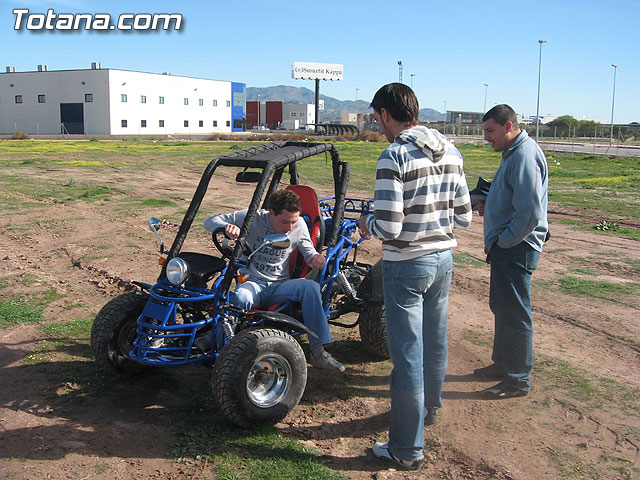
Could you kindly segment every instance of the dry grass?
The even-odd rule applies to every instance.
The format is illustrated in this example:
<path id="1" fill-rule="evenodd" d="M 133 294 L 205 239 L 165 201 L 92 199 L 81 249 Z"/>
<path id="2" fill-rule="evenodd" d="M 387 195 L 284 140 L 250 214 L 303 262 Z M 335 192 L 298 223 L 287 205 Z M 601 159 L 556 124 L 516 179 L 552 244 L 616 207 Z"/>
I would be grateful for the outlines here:
<path id="1" fill-rule="evenodd" d="M 21 130 L 18 130 L 13 134 L 12 139 L 17 140 L 22 140 L 29 139 L 29 135 Z"/>

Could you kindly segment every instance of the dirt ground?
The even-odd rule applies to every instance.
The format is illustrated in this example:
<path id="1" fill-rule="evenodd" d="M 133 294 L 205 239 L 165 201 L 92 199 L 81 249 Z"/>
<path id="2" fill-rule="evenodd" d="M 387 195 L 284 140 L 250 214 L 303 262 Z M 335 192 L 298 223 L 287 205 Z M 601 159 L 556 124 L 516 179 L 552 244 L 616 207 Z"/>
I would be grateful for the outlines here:
<path id="1" fill-rule="evenodd" d="M 586 212 L 558 211 L 551 205 L 552 235 L 533 279 L 536 366 L 530 396 L 500 401 L 484 401 L 478 392 L 491 384 L 473 378 L 471 371 L 490 362 L 493 321 L 488 305 L 489 273 L 482 251 L 482 220 L 475 215 L 472 227 L 457 230 L 458 245 L 449 316 L 449 367 L 444 389 L 444 405 L 437 425 L 425 428 L 426 466 L 418 473 L 399 472 L 370 454 L 372 442 L 387 439 L 388 427 L 390 363 L 377 360 L 360 349 L 357 329 L 333 328 L 336 340 L 329 350 L 347 365 L 346 373 L 336 376 L 309 367 L 308 387 L 298 408 L 277 427 L 283 434 L 319 451 L 326 466 L 353 479 L 432 478 L 471 479 L 640 478 L 640 318 L 638 294 L 616 294 L 613 300 L 595 288 L 592 295 L 569 295 L 558 283 L 565 276 L 632 286 L 640 281 L 640 242 L 578 229 L 559 221 L 587 216 Z M 40 325 L 18 325 L 0 330 L 0 478 L 39 479 L 201 479 L 216 478 L 207 462 L 175 462 L 168 453 L 183 415 L 199 415 L 184 408 L 184 396 L 209 386 L 210 370 L 197 366 L 157 372 L 142 385 L 101 378 L 85 344 L 70 337 L 62 341 L 44 334 Z M 152 214 L 162 219 L 176 211 L 175 207 L 114 209 L 114 200 L 66 203 L 52 199 L 37 206 L 0 215 L 0 300 L 29 291 L 55 290 L 59 295 L 45 310 L 46 325 L 93 317 L 109 299 L 131 287 L 132 280 L 153 282 L 158 273 L 156 237 L 147 229 L 146 218 Z M 149 172 L 117 180 L 126 198 L 136 185 L 138 195 L 172 199 L 185 209 L 199 178 L 199 173 Z M 215 206 L 219 213 L 243 205 L 251 188 L 219 180 L 209 190 L 230 199 Z M 77 174 L 76 169 L 34 169 L 28 174 L 60 183 Z M 187 240 L 203 250 L 212 248 L 200 222 Z M 374 261 L 379 254 L 379 243 L 372 241 L 364 243 L 362 257 Z M 172 218 L 160 231 L 170 244 L 179 220 Z M 619 218 L 622 223 L 638 226 L 637 219 Z M 202 421 L 215 422 L 217 417 L 206 414 Z"/>

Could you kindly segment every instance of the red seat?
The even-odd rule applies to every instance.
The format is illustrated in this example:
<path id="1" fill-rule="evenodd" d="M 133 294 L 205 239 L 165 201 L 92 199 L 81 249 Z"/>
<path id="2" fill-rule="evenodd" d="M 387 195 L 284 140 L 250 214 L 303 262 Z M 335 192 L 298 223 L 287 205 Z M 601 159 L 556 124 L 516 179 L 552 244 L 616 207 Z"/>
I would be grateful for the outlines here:
<path id="1" fill-rule="evenodd" d="M 316 193 L 311 187 L 299 185 L 290 185 L 285 188 L 294 192 L 300 197 L 301 205 L 301 216 L 307 218 L 310 232 L 310 236 L 314 246 L 318 252 L 322 251 L 324 239 L 324 222 L 322 218 L 318 200 Z M 296 248 L 291 255 L 289 263 L 290 269 L 290 278 L 304 278 L 310 269 Z"/>

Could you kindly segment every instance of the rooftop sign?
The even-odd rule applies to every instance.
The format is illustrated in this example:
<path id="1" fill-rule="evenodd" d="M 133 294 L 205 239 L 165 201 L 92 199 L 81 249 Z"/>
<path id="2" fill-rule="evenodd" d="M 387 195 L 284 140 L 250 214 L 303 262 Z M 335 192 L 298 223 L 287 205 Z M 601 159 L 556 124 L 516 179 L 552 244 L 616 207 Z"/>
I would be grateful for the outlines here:
<path id="1" fill-rule="evenodd" d="M 307 79 L 332 80 L 343 80 L 343 71 L 344 69 L 342 64 L 330 64 L 307 62 L 292 62 L 292 78 L 297 79 Z"/>

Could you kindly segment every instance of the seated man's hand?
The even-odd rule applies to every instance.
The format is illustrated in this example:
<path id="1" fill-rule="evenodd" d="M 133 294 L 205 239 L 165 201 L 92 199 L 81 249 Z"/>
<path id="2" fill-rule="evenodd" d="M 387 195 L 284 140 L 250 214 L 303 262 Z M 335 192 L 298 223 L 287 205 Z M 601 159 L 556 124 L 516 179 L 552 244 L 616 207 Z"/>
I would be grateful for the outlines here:
<path id="1" fill-rule="evenodd" d="M 311 259 L 309 263 L 310 267 L 315 270 L 319 270 L 324 267 L 326 261 L 325 257 L 319 254 L 315 254 Z"/>
<path id="2" fill-rule="evenodd" d="M 237 239 L 240 233 L 240 228 L 237 226 L 233 224 L 227 224 L 225 227 L 225 234 L 229 239 L 233 240 Z"/>
<path id="3" fill-rule="evenodd" d="M 366 239 L 369 238 L 369 237 L 371 233 L 367 227 L 366 222 L 367 215 L 364 215 L 359 218 L 358 223 L 359 232 L 361 236 L 361 237 Z"/>

